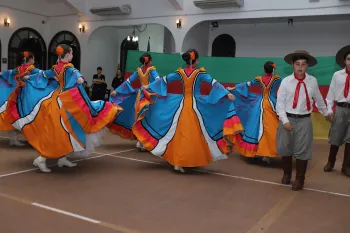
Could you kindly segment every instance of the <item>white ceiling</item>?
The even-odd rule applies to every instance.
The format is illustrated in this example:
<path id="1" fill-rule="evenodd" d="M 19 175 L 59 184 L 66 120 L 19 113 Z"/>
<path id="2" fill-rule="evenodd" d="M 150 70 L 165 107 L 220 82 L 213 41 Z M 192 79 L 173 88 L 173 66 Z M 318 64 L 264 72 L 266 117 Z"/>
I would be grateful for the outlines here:
<path id="1" fill-rule="evenodd" d="M 12 9 L 35 14 L 45 16 L 51 17 L 56 16 L 60 16 L 71 15 L 76 14 L 75 9 L 68 4 L 66 0 L 34 0 L 30 1 L 26 0 L 1 0 L 0 3 L 0 7 L 4 7 Z"/>

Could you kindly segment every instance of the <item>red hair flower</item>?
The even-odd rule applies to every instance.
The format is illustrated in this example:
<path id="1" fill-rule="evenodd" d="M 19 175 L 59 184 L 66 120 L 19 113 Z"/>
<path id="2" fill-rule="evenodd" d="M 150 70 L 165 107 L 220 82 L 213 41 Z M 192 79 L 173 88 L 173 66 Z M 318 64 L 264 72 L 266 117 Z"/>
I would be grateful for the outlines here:
<path id="1" fill-rule="evenodd" d="M 190 52 L 190 59 L 191 61 L 195 60 L 195 54 L 192 50 L 192 52 Z"/>
<path id="2" fill-rule="evenodd" d="M 23 54 L 24 57 L 27 58 L 28 58 L 29 54 L 29 52 L 25 51 Z"/>
<path id="3" fill-rule="evenodd" d="M 64 53 L 64 49 L 60 46 L 59 45 L 56 49 L 56 54 L 60 56 Z"/>

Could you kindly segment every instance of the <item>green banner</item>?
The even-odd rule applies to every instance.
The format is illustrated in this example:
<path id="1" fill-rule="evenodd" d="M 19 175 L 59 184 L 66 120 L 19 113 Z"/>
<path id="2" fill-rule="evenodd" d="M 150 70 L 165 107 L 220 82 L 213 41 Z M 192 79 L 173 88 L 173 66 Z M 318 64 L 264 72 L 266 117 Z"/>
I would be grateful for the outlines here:
<path id="1" fill-rule="evenodd" d="M 263 74 L 263 66 L 266 61 L 272 61 L 276 63 L 277 67 L 276 73 L 282 77 L 286 77 L 292 73 L 292 67 L 283 60 L 283 58 L 231 58 L 200 56 L 199 67 L 204 67 L 212 77 L 223 83 L 239 83 L 251 80 L 257 76 Z M 316 77 L 319 85 L 325 86 L 329 85 L 334 72 L 341 68 L 336 64 L 334 56 L 329 56 L 327 57 L 317 57 L 318 63 L 316 66 L 309 69 L 308 73 Z M 163 76 L 175 71 L 180 67 L 184 67 L 185 64 L 180 55 L 176 54 L 151 53 L 153 65 L 156 66 L 158 73 Z M 129 50 L 128 55 L 126 69 L 127 72 L 134 72 L 139 65 L 139 58 L 143 52 Z"/>

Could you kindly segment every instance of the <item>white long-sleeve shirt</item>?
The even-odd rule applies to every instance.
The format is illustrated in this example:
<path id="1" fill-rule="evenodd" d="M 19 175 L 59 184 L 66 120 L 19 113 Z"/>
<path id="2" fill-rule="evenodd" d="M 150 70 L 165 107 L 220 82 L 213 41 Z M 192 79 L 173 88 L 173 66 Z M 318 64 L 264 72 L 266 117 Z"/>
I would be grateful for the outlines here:
<path id="1" fill-rule="evenodd" d="M 316 78 L 306 73 L 306 76 L 304 80 L 308 93 L 310 101 L 311 108 L 308 112 L 307 107 L 306 95 L 304 85 L 301 85 L 299 95 L 298 103 L 295 109 L 293 107 L 294 97 L 297 85 L 299 81 L 295 78 L 294 73 L 287 77 L 282 81 L 278 91 L 277 96 L 276 111 L 279 116 L 280 121 L 284 124 L 289 122 L 287 115 L 287 113 L 302 115 L 308 114 L 312 112 L 313 106 L 313 98 L 316 102 L 316 105 L 319 110 L 324 116 L 328 115 L 327 107 L 320 92 Z"/>
<path id="2" fill-rule="evenodd" d="M 342 69 L 334 73 L 329 89 L 326 99 L 327 103 L 328 111 L 329 113 L 333 113 L 332 109 L 334 105 L 334 101 L 339 102 L 345 102 L 350 103 L 350 92 L 346 99 L 344 96 L 344 89 L 347 76 L 346 70 Z"/>

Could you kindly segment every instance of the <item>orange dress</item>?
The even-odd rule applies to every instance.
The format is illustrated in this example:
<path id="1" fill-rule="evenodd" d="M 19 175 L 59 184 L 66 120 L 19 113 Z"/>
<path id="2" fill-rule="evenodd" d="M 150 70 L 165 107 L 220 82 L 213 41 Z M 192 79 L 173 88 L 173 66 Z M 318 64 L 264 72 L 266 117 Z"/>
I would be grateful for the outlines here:
<path id="1" fill-rule="evenodd" d="M 144 148 L 155 155 L 163 158 L 173 165 L 183 167 L 193 167 L 204 166 L 214 161 L 227 158 L 226 153 L 230 152 L 230 145 L 227 141 L 227 136 L 235 134 L 243 130 L 242 126 L 234 110 L 234 103 L 225 98 L 228 93 L 228 91 L 201 68 L 195 70 L 188 76 L 183 69 L 178 69 L 176 73 L 172 73 L 166 77 L 158 79 L 149 85 L 151 93 L 144 90 L 144 96 L 140 101 L 138 111 L 138 118 L 133 127 L 133 132 Z M 180 80 L 183 84 L 184 94 L 167 94 L 167 84 L 176 80 Z M 200 94 L 200 85 L 203 81 L 212 84 L 212 90 L 210 94 L 206 96 Z"/>
<path id="2" fill-rule="evenodd" d="M 20 103 L 17 102 L 19 92 L 11 95 L 9 102 L 8 109 L 14 126 L 23 132 L 29 143 L 45 158 L 59 158 L 71 153 L 87 155 L 99 144 L 101 133 L 105 126 L 112 122 L 122 109 L 118 106 L 104 101 L 99 101 L 91 102 L 88 97 L 82 85 L 76 83 L 77 79 L 83 76 L 70 64 L 61 63 L 56 65 L 50 70 L 59 80 L 56 88 L 48 89 L 36 89 L 31 92 L 36 93 L 44 92 L 46 95 L 39 95 L 37 102 L 28 115 L 21 115 L 17 107 Z M 34 88 L 26 84 L 24 88 Z M 39 73 L 38 76 L 43 75 L 45 73 Z"/>
<path id="3" fill-rule="evenodd" d="M 276 137 L 278 124 L 279 120 L 275 110 L 277 94 L 277 90 L 282 80 L 282 78 L 277 75 L 271 77 L 268 82 L 264 82 L 262 76 L 256 77 L 252 82 L 246 83 L 238 84 L 233 92 L 236 96 L 235 103 L 238 115 L 242 122 L 245 131 L 236 135 L 236 148 L 244 157 L 254 157 L 258 156 L 267 157 L 276 157 L 278 156 L 276 148 Z M 249 86 L 259 86 L 262 88 L 262 94 L 260 95 L 249 92 Z"/>

